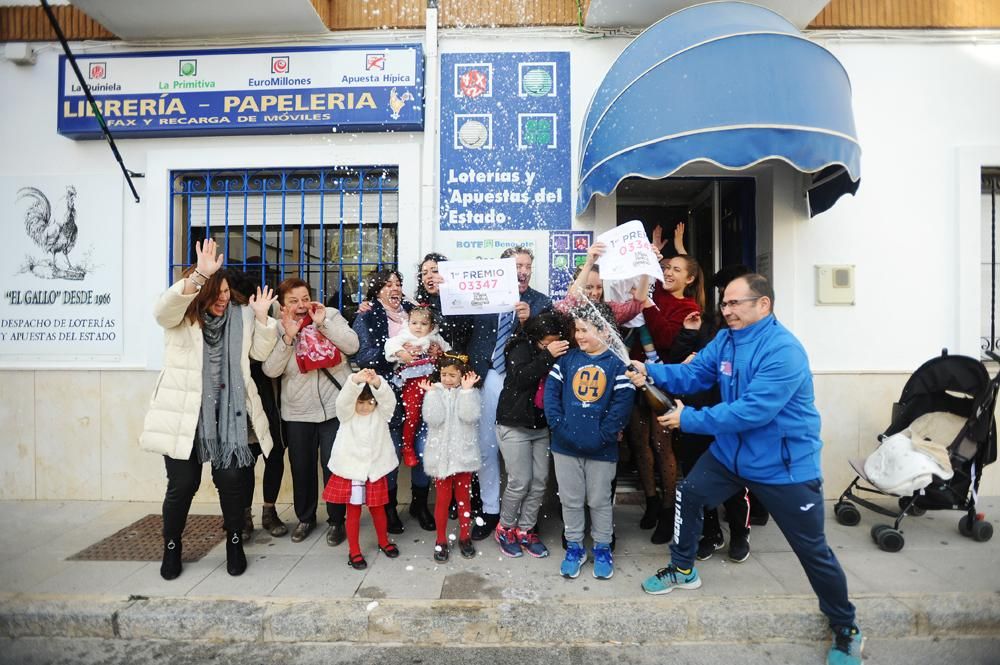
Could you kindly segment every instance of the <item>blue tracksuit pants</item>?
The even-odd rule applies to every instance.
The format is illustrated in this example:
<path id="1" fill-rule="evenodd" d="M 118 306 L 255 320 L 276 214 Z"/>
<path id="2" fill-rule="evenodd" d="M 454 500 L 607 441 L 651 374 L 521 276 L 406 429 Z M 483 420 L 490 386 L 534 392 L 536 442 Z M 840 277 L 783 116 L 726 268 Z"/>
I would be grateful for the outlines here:
<path id="1" fill-rule="evenodd" d="M 819 600 L 820 609 L 828 618 L 831 626 L 853 626 L 855 622 L 855 608 L 849 601 L 845 574 L 825 538 L 824 525 L 824 508 L 821 479 L 794 484 L 775 485 L 758 483 L 736 476 L 718 461 L 710 451 L 701 457 L 688 477 L 678 485 L 676 497 L 675 537 L 670 547 L 672 564 L 685 570 L 693 566 L 703 523 L 703 509 L 717 506 L 736 492 L 747 486 L 767 509 L 797 556 Z"/>

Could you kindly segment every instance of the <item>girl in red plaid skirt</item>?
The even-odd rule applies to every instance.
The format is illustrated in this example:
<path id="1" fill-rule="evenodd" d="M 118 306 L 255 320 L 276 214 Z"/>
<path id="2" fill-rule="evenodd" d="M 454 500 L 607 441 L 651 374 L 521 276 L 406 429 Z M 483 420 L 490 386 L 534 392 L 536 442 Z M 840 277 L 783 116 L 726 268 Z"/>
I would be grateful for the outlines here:
<path id="1" fill-rule="evenodd" d="M 387 524 L 384 506 L 388 503 L 388 485 L 386 476 L 399 465 L 389 430 L 389 423 L 396 407 L 396 398 L 390 386 L 372 369 L 364 369 L 350 376 L 337 397 L 336 408 L 340 424 L 328 465 L 332 474 L 323 492 L 323 499 L 331 503 L 346 504 L 346 529 L 349 546 L 349 566 L 359 570 L 368 567 L 359 544 L 361 505 L 368 505 L 378 537 L 379 550 L 390 558 L 399 557 L 398 547 L 388 540 Z"/>

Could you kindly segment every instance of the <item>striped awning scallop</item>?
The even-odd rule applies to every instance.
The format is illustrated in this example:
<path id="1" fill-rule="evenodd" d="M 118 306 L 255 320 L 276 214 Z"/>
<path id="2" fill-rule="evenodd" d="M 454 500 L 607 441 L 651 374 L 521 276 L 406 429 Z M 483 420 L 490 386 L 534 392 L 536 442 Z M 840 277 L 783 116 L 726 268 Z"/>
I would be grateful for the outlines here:
<path id="1" fill-rule="evenodd" d="M 768 160 L 780 160 L 813 177 L 808 190 L 811 215 L 827 210 L 842 194 L 856 192 L 860 178 L 860 150 L 853 118 L 850 81 L 844 67 L 830 51 L 804 37 L 795 26 L 771 10 L 743 2 L 711 2 L 680 10 L 646 29 L 622 52 L 595 93 L 587 113 L 581 139 L 581 157 L 576 206 L 578 215 L 586 210 L 595 195 L 609 195 L 623 179 L 633 176 L 655 179 L 665 178 L 689 163 L 707 162 L 729 170 L 740 170 Z"/>

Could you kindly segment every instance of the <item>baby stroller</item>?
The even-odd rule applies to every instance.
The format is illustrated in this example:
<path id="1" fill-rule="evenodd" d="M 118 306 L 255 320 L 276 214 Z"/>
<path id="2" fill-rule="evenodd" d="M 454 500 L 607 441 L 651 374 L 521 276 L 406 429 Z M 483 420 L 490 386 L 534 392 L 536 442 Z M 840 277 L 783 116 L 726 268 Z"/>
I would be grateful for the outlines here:
<path id="1" fill-rule="evenodd" d="M 908 515 L 920 516 L 928 510 L 960 510 L 966 512 L 957 525 L 961 534 L 980 542 L 989 541 L 994 528 L 976 509 L 977 494 L 984 467 L 997 459 L 997 438 L 995 412 L 1000 381 L 1000 375 L 991 380 L 983 364 L 970 356 L 949 356 L 945 348 L 940 356 L 927 361 L 912 374 L 892 410 L 892 423 L 879 438 L 880 446 L 869 458 L 849 460 L 857 475 L 841 495 L 834 507 L 834 515 L 841 525 L 856 526 L 862 517 L 856 504 L 895 519 L 894 525 L 877 524 L 871 528 L 871 537 L 884 552 L 899 552 L 905 543 L 899 523 Z M 888 509 L 858 496 L 855 492 L 865 492 L 883 496 L 898 496 L 899 511 Z M 987 352 L 995 360 L 1000 361 L 997 355 Z"/>

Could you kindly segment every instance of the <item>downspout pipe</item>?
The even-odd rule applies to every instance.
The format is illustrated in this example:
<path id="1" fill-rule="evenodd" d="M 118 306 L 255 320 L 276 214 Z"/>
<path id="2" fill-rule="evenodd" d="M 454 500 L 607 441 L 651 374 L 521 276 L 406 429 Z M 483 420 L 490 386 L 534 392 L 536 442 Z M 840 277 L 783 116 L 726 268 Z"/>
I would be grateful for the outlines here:
<path id="1" fill-rule="evenodd" d="M 421 177 L 421 200 L 420 233 L 421 256 L 434 249 L 434 232 L 439 223 L 437 185 L 439 142 L 440 77 L 438 43 L 438 0 L 427 0 L 424 46 L 425 61 L 424 80 L 424 123 Z"/>

